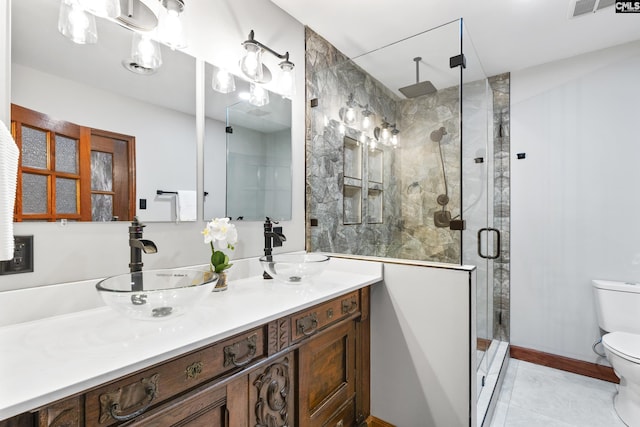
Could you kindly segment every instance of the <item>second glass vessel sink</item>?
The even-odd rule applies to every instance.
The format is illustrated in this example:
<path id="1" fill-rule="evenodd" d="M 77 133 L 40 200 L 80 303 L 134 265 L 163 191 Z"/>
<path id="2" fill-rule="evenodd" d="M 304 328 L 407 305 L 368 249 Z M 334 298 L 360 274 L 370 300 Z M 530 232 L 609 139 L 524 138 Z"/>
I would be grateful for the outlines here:
<path id="1" fill-rule="evenodd" d="M 321 273 L 325 268 L 329 262 L 330 258 L 324 255 L 312 253 L 310 254 L 284 254 L 265 256 L 261 257 L 260 260 L 264 270 L 274 279 L 290 284 L 297 284 L 309 281 L 313 277 Z"/>

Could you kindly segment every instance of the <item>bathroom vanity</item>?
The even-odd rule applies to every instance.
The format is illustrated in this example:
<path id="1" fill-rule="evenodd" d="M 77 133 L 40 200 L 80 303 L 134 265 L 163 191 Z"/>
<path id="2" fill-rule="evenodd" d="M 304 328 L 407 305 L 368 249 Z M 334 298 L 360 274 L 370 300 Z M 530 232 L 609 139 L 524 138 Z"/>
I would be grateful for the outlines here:
<path id="1" fill-rule="evenodd" d="M 213 294 L 191 313 L 172 320 L 157 322 L 136 321 L 123 318 L 106 307 L 0 328 L 2 386 L 0 392 L 0 426 L 108 426 L 116 424 L 141 425 L 245 426 L 249 425 L 344 426 L 357 425 L 369 416 L 369 333 L 369 287 L 382 279 L 381 267 L 365 273 L 329 270 L 316 277 L 311 285 L 290 286 L 256 277 L 232 281 L 229 291 Z M 15 348 L 15 352 L 4 354 L 6 348 Z"/>

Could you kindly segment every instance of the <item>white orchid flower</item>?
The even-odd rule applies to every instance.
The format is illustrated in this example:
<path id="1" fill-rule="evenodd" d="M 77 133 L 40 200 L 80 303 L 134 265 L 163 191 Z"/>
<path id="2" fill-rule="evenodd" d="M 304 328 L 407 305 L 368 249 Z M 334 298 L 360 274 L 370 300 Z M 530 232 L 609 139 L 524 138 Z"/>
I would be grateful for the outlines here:
<path id="1" fill-rule="evenodd" d="M 215 218 L 208 223 L 202 233 L 204 236 L 204 242 L 209 243 L 213 242 L 219 249 L 234 249 L 234 245 L 237 243 L 238 237 L 237 231 L 235 225 L 229 223 L 229 218 Z"/>

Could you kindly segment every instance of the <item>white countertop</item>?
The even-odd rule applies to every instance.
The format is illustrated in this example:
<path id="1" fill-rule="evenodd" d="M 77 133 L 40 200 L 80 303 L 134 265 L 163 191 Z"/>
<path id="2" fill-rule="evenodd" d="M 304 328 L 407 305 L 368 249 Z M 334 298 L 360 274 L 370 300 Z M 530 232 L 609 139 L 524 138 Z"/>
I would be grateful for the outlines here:
<path id="1" fill-rule="evenodd" d="M 47 404 L 225 338 L 356 289 L 382 281 L 382 265 L 367 261 L 363 269 L 354 261 L 332 259 L 328 269 L 314 279 L 311 284 L 287 285 L 272 280 L 266 281 L 259 276 L 230 281 L 228 291 L 213 293 L 189 314 L 162 321 L 136 321 L 125 318 L 106 306 L 98 308 L 6 326 L 0 328 L 0 420 L 35 409 Z"/>

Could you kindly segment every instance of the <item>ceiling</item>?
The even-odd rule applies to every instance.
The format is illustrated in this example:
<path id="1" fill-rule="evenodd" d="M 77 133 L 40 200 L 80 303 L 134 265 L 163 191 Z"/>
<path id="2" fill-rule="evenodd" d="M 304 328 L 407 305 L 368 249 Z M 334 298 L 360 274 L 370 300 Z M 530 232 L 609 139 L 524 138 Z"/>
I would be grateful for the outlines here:
<path id="1" fill-rule="evenodd" d="M 640 14 L 617 14 L 613 5 L 572 18 L 576 0 L 392 0 L 325 0 L 321 1 L 301 0 L 270 0 L 275 4 L 326 39 L 346 55 L 352 58 L 463 17 L 466 41 L 471 41 L 484 72 L 488 76 L 517 70 L 640 39 Z M 394 80 L 389 84 L 394 88 L 409 85 L 415 77 L 415 66 L 411 58 L 423 55 L 407 43 L 407 47 L 400 58 L 409 70 L 402 80 Z M 385 63 L 379 62 L 375 69 L 388 68 L 390 64 L 397 68 L 393 60 Z M 421 76 L 433 80 L 426 69 L 429 63 L 424 63 Z M 465 56 L 472 52 L 465 46 Z M 436 88 L 442 87 L 434 82 Z M 385 84 L 384 78 L 378 78 Z"/>

